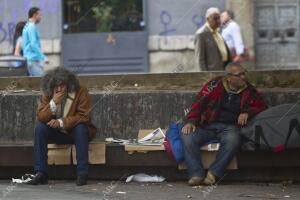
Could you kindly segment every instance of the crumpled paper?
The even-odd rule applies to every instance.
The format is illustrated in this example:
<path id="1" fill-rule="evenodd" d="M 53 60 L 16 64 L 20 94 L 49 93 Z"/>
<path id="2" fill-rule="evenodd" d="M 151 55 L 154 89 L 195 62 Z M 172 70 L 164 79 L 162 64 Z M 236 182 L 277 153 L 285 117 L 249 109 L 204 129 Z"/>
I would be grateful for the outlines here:
<path id="1" fill-rule="evenodd" d="M 126 182 L 133 182 L 131 181 L 140 182 L 162 182 L 166 179 L 164 177 L 155 175 L 148 175 L 143 173 L 139 173 L 139 174 L 132 175 L 128 177 L 127 176 Z"/>
<path id="2" fill-rule="evenodd" d="M 35 176 L 36 175 L 30 174 L 25 174 L 25 175 L 20 178 L 22 179 L 18 179 L 12 178 L 12 183 L 26 183 L 33 179 Z"/>

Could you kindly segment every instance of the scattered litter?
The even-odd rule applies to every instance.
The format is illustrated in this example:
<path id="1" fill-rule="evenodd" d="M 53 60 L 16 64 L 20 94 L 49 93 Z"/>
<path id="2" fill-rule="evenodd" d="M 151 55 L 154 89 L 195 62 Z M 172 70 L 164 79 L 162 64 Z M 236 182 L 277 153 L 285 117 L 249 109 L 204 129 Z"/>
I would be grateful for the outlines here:
<path id="1" fill-rule="evenodd" d="M 115 193 L 120 194 L 126 194 L 126 192 L 118 191 Z"/>
<path id="2" fill-rule="evenodd" d="M 24 183 L 24 180 L 20 179 L 16 179 L 12 178 L 12 183 Z"/>
<path id="3" fill-rule="evenodd" d="M 274 194 L 273 196 L 267 195 L 257 195 L 245 194 L 241 194 L 237 196 L 240 197 L 247 197 L 252 198 L 267 199 L 280 199 L 280 198 L 275 196 Z"/>
<path id="4" fill-rule="evenodd" d="M 155 175 L 151 176 L 146 174 L 140 173 L 141 174 L 137 174 L 127 177 L 126 182 L 133 182 L 131 181 L 140 182 L 162 182 L 166 179 L 164 177 Z"/>
<path id="5" fill-rule="evenodd" d="M 12 93 L 19 93 L 26 92 L 26 90 L 22 89 L 18 90 L 13 90 Z"/>
<path id="6" fill-rule="evenodd" d="M 138 84 L 136 83 L 133 85 L 136 87 L 138 87 Z"/>
<path id="7" fill-rule="evenodd" d="M 200 185 L 198 186 L 194 186 L 191 188 L 198 189 L 202 189 L 204 187 Z"/>
<path id="8" fill-rule="evenodd" d="M 188 197 L 189 199 L 193 197 L 191 195 L 187 195 L 187 199 Z"/>
<path id="9" fill-rule="evenodd" d="M 25 174 L 25 175 L 20 178 L 22 179 L 18 179 L 12 178 L 12 183 L 26 183 L 33 179 L 35 176 L 36 175 L 30 174 Z"/>
<path id="10" fill-rule="evenodd" d="M 286 195 L 285 194 L 284 198 L 290 198 L 292 196 Z"/>
<path id="11" fill-rule="evenodd" d="M 164 141 L 165 135 L 162 130 L 161 128 L 158 128 L 156 129 L 150 133 L 148 134 L 144 137 L 138 140 L 138 143 L 144 145 L 162 145 Z"/>
<path id="12" fill-rule="evenodd" d="M 135 142 L 132 140 L 119 139 L 111 138 L 106 138 L 105 140 L 106 142 L 117 143 L 123 145 Z"/>
<path id="13" fill-rule="evenodd" d="M 168 185 L 167 186 L 172 187 L 174 186 L 170 184 L 166 184 Z"/>

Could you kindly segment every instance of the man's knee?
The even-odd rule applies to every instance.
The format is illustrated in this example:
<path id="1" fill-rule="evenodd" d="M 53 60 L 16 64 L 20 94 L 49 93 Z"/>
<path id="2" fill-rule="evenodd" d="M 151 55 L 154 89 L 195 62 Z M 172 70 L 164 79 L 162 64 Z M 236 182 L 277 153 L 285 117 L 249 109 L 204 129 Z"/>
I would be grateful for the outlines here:
<path id="1" fill-rule="evenodd" d="M 193 145 L 194 143 L 195 145 L 194 133 L 185 134 L 181 133 L 181 139 L 183 146 L 188 147 Z"/>
<path id="2" fill-rule="evenodd" d="M 72 129 L 72 134 L 73 134 L 75 138 L 80 137 L 88 137 L 88 126 L 86 124 L 82 123 L 78 124 Z"/>
<path id="3" fill-rule="evenodd" d="M 47 124 L 40 122 L 38 122 L 35 128 L 35 134 L 38 135 L 44 134 L 44 135 L 48 133 L 46 132 L 48 132 L 50 128 Z"/>
<path id="4" fill-rule="evenodd" d="M 233 148 L 239 148 L 239 147 L 241 144 L 241 136 L 239 130 L 240 129 L 231 129 L 226 135 L 225 133 L 225 137 L 222 139 L 221 143 L 222 143 L 227 146 Z"/>

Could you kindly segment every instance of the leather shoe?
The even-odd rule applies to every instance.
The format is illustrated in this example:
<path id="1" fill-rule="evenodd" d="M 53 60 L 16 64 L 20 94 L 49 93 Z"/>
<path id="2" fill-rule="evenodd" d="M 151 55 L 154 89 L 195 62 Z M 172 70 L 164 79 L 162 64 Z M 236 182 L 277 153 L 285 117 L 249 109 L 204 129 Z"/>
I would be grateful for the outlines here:
<path id="1" fill-rule="evenodd" d="M 212 173 L 209 171 L 208 171 L 207 175 L 203 182 L 205 185 L 212 185 L 216 183 L 216 181 L 217 177 Z"/>
<path id="2" fill-rule="evenodd" d="M 195 177 L 190 178 L 188 182 L 188 185 L 191 186 L 198 186 L 202 184 L 203 184 L 204 177 L 203 179 L 203 177 L 199 177 L 195 176 Z"/>
<path id="3" fill-rule="evenodd" d="M 77 176 L 77 178 L 76 185 L 79 186 L 86 185 L 87 183 L 87 176 Z"/>
<path id="4" fill-rule="evenodd" d="M 41 172 L 37 172 L 34 177 L 34 178 L 27 182 L 27 184 L 32 185 L 47 184 L 48 184 L 48 175 L 45 173 Z"/>

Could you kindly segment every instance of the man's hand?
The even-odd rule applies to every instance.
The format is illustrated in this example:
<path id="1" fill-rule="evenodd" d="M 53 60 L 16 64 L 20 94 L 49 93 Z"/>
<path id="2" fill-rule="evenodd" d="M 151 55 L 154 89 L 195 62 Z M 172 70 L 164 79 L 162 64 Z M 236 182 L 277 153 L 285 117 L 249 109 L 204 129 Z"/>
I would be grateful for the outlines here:
<path id="1" fill-rule="evenodd" d="M 47 57 L 44 61 L 45 64 L 50 64 L 50 62 Z"/>
<path id="2" fill-rule="evenodd" d="M 46 124 L 52 128 L 59 128 L 60 126 L 60 124 L 58 120 L 53 119 L 51 120 Z"/>
<path id="3" fill-rule="evenodd" d="M 233 60 L 233 62 L 241 62 L 242 61 L 242 57 L 239 55 L 240 56 L 236 56 Z"/>
<path id="4" fill-rule="evenodd" d="M 242 126 L 246 125 L 247 124 L 248 116 L 249 116 L 248 113 L 241 113 L 238 118 L 238 124 Z"/>
<path id="5" fill-rule="evenodd" d="M 55 104 L 59 104 L 63 99 L 65 95 L 65 92 L 54 92 L 53 99 L 53 100 Z"/>
<path id="6" fill-rule="evenodd" d="M 190 132 L 195 132 L 196 128 L 196 126 L 194 124 L 188 123 L 182 128 L 182 133 L 187 134 L 192 133 Z"/>

